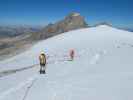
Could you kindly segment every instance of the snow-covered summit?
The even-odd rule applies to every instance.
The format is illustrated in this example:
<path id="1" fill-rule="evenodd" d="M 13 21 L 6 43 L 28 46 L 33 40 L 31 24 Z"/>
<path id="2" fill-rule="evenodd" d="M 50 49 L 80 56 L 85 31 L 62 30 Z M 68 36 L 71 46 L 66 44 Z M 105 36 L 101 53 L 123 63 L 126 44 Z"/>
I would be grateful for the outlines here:
<path id="1" fill-rule="evenodd" d="M 23 71 L 18 72 L 1 78 L 0 83 L 1 88 L 0 89 L 0 100 L 36 100 L 40 99 L 53 100 L 96 100 L 132 100 L 133 98 L 132 94 L 133 90 L 133 79 L 132 81 L 133 75 L 133 60 L 132 62 L 133 56 L 133 33 L 125 31 L 110 27 L 111 26 L 102 25 L 101 26 L 81 29 L 69 32 L 67 32 L 49 39 L 41 41 L 27 51 L 10 59 L 0 62 L 0 67 L 1 71 L 14 69 L 19 68 L 27 67 L 38 63 L 38 57 L 39 53 L 43 50 L 49 56 L 47 62 L 48 60 L 46 75 L 39 75 L 38 71 L 39 69 L 39 65 L 36 65 L 36 67 Z M 71 48 L 75 50 L 76 55 L 73 62 L 68 61 L 69 57 L 68 55 Z"/>

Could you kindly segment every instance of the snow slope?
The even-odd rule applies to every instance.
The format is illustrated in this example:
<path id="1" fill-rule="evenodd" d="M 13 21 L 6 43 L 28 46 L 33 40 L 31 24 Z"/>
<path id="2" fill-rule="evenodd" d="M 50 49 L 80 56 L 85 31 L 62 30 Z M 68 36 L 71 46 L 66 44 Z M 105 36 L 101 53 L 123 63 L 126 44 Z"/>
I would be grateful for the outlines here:
<path id="1" fill-rule="evenodd" d="M 38 56 L 40 52 L 44 50 L 48 56 L 47 73 L 46 75 L 39 75 L 38 71 L 40 67 L 37 65 L 33 68 L 29 69 L 9 75 L 4 77 L 0 77 L 0 100 L 41 100 L 39 99 L 48 100 L 107 100 L 132 100 L 133 98 L 133 65 L 133 33 L 125 31 L 116 29 L 105 25 L 100 26 L 91 28 L 82 29 L 65 33 L 49 39 L 44 41 L 41 41 L 27 51 L 21 54 L 9 59 L 0 62 L 0 69 L 2 73 L 2 71 L 16 69 L 30 66 L 38 63 Z M 73 62 L 67 61 L 69 58 L 68 54 L 70 48 L 74 48 L 76 52 L 76 57 Z"/>

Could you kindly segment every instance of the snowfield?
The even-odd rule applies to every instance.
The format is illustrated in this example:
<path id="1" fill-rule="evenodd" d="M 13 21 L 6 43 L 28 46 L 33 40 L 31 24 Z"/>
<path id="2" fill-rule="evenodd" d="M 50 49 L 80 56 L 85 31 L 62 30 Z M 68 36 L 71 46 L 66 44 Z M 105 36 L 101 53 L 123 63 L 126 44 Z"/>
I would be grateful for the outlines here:
<path id="1" fill-rule="evenodd" d="M 133 33 L 121 30 L 104 25 L 95 27 L 82 29 L 69 32 L 67 32 L 49 39 L 41 41 L 29 49 L 29 50 L 11 58 L 0 62 L 0 96 L 0 100 L 133 100 Z M 45 51 L 47 55 L 48 59 L 47 63 L 46 74 L 41 76 L 39 73 L 38 56 L 41 51 Z M 69 61 L 69 50 L 74 48 L 76 55 L 74 61 Z M 10 71 L 17 69 L 21 69 L 17 72 L 9 73 L 4 73 L 4 75 L 1 75 L 3 71 Z M 26 67 L 32 66 L 35 65 L 34 67 L 28 69 L 20 70 Z"/>

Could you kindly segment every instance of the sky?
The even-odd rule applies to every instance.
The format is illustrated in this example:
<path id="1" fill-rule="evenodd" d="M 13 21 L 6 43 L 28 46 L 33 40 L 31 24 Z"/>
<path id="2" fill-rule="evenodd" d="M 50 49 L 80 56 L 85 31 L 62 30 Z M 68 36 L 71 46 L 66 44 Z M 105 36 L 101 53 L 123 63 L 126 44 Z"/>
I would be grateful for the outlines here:
<path id="1" fill-rule="evenodd" d="M 88 25 L 93 25 L 97 23 L 104 22 L 108 22 L 115 26 L 120 27 L 126 27 L 133 28 L 133 0 L 0 0 L 0 24 L 15 25 L 19 24 L 34 25 L 46 25 L 49 23 L 53 23 L 59 20 L 64 18 L 67 15 L 72 12 L 77 12 L 84 16 L 86 21 L 87 21 Z"/>

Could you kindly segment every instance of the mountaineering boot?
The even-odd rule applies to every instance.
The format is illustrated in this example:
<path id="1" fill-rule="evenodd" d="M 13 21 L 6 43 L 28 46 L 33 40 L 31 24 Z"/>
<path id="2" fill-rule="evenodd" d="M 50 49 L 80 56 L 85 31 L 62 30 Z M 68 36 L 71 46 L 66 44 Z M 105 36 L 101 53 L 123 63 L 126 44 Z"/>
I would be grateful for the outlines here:
<path id="1" fill-rule="evenodd" d="M 44 74 L 46 74 L 45 70 L 41 72 Z"/>
<path id="2" fill-rule="evenodd" d="M 42 74 L 42 70 L 40 70 L 40 74 Z"/>

